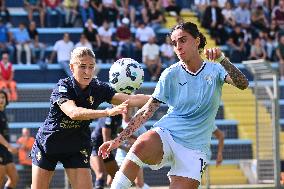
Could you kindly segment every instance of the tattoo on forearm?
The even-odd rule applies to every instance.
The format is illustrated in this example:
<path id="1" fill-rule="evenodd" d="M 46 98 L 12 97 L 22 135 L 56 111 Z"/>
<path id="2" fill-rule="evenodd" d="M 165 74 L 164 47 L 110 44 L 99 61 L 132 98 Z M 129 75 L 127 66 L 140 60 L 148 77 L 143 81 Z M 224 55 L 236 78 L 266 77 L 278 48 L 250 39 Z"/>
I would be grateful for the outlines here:
<path id="1" fill-rule="evenodd" d="M 245 75 L 237 68 L 226 58 L 225 58 L 219 63 L 223 66 L 230 76 L 236 87 L 243 90 L 244 88 L 245 90 L 248 86 L 248 81 Z"/>
<path id="2" fill-rule="evenodd" d="M 160 102 L 155 99 L 151 98 L 141 109 L 139 109 L 132 119 L 130 121 L 128 125 L 120 134 L 115 140 L 118 140 L 119 143 L 121 143 L 125 140 L 129 138 L 133 133 L 138 128 L 143 124 L 149 119 L 152 117 L 155 112 L 159 107 L 160 106 Z"/>

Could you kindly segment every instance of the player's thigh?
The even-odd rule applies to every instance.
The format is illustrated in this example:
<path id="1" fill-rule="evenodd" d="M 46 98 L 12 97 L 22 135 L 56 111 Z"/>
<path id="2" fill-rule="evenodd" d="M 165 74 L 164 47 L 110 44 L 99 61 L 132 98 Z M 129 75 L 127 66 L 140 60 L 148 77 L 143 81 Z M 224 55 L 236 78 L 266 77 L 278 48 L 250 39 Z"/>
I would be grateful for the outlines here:
<path id="1" fill-rule="evenodd" d="M 194 179 L 178 176 L 175 176 L 171 175 L 170 178 L 170 189 L 198 189 L 199 185 L 199 181 L 198 181 Z"/>
<path id="2" fill-rule="evenodd" d="M 73 189 L 93 189 L 92 178 L 91 174 L 91 170 L 88 168 L 69 168 L 65 169 L 66 172 L 69 180 L 71 184 L 72 188 Z"/>
<path id="3" fill-rule="evenodd" d="M 95 173 L 98 178 L 99 174 L 103 174 L 105 171 L 104 162 L 102 158 L 103 157 L 91 155 L 90 158 L 90 163 L 91 167 Z"/>
<path id="4" fill-rule="evenodd" d="M 116 161 L 113 159 L 113 160 L 105 162 L 105 168 L 107 173 L 113 178 L 114 178 L 115 174 L 118 170 L 119 169 Z"/>
<path id="5" fill-rule="evenodd" d="M 50 182 L 54 173 L 54 171 L 49 171 L 45 169 L 43 169 L 35 165 L 32 165 L 32 184 L 31 189 L 37 189 L 39 188 L 44 189 L 48 189 L 49 187 Z"/>
<path id="6" fill-rule="evenodd" d="M 163 146 L 162 141 L 158 133 L 152 130 L 150 130 L 140 136 L 138 138 L 133 145 L 130 150 L 130 152 L 134 152 L 135 155 L 139 157 L 139 159 L 143 161 L 143 162 L 151 165 L 160 163 L 163 157 Z"/>

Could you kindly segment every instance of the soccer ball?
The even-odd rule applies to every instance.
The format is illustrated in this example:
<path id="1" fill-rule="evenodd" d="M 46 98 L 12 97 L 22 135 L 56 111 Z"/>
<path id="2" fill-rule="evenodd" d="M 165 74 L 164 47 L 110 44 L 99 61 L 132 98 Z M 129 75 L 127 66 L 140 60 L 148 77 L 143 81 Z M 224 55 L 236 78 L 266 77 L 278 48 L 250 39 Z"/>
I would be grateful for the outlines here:
<path id="1" fill-rule="evenodd" d="M 130 58 L 122 58 L 114 62 L 109 71 L 109 81 L 111 86 L 118 92 L 127 93 L 125 94 L 130 94 L 134 91 L 140 88 L 140 87 L 144 80 L 144 72 L 140 64 L 136 61 Z"/>

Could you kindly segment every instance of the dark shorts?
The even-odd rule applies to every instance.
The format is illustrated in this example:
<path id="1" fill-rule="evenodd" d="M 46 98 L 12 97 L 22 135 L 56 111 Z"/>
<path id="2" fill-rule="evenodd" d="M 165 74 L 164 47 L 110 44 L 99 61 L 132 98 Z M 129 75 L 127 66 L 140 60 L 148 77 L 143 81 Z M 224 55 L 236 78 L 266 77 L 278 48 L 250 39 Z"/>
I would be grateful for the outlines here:
<path id="1" fill-rule="evenodd" d="M 6 165 L 13 162 L 13 157 L 11 153 L 9 152 L 7 148 L 2 145 L 0 145 L 0 165 Z"/>
<path id="2" fill-rule="evenodd" d="M 102 143 L 95 143 L 97 144 L 93 144 L 92 152 L 92 156 L 98 156 L 98 152 L 99 148 Z M 103 160 L 106 164 L 106 162 L 114 161 L 115 159 L 114 155 L 111 153 L 110 153 L 109 157 Z"/>
<path id="3" fill-rule="evenodd" d="M 54 171 L 56 166 L 58 162 L 62 163 L 64 168 L 90 168 L 89 157 L 90 159 L 90 150 L 88 149 L 83 149 L 77 152 L 66 153 L 50 154 L 46 154 L 43 149 L 41 145 L 38 144 L 38 141 L 36 141 L 33 146 L 31 154 L 32 160 L 33 165 L 35 165 L 43 169 L 51 171 Z"/>

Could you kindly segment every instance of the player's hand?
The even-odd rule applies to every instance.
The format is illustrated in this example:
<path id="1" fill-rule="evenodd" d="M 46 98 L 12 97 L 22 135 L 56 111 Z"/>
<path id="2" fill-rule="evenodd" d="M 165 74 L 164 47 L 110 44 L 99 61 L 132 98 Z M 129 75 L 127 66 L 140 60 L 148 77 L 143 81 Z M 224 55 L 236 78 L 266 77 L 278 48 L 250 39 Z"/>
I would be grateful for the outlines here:
<path id="1" fill-rule="evenodd" d="M 120 145 L 120 143 L 115 140 L 111 140 L 111 141 L 104 142 L 99 148 L 98 155 L 103 157 L 103 159 L 105 159 L 109 157 L 110 151 L 119 147 Z"/>
<path id="2" fill-rule="evenodd" d="M 216 162 L 216 166 L 222 165 L 221 164 L 223 160 L 223 156 L 222 153 L 218 153 L 217 155 Z"/>
<path id="3" fill-rule="evenodd" d="M 214 61 L 221 57 L 222 55 L 222 51 L 218 48 L 208 48 L 210 49 L 205 49 L 204 52 L 205 57 L 209 60 Z"/>
<path id="4" fill-rule="evenodd" d="M 107 112 L 108 116 L 114 116 L 120 114 L 127 113 L 127 108 L 129 101 L 130 100 L 127 100 L 125 101 L 119 105 L 116 106 L 111 109 L 108 109 Z"/>

